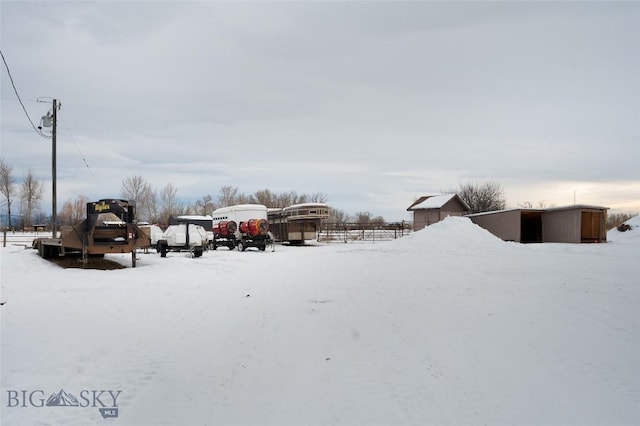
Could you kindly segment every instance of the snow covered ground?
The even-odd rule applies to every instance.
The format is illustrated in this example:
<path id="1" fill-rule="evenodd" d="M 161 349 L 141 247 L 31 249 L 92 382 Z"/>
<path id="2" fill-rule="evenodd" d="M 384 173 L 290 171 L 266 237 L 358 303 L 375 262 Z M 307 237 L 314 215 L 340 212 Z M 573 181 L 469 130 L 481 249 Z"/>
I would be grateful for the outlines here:
<path id="1" fill-rule="evenodd" d="M 637 228 L 623 233 L 610 231 L 608 244 L 580 245 L 558 244 L 523 245 L 501 241 L 464 218 L 451 218 L 392 242 L 315 245 L 310 247 L 277 247 L 275 252 L 216 250 L 195 259 L 184 253 L 170 253 L 167 258 L 140 252 L 137 268 L 130 268 L 130 255 L 114 256 L 129 268 L 109 271 L 63 269 L 39 258 L 35 251 L 14 246 L 1 249 L 1 425 L 469 425 L 640 425 L 640 219 L 629 221 Z"/>

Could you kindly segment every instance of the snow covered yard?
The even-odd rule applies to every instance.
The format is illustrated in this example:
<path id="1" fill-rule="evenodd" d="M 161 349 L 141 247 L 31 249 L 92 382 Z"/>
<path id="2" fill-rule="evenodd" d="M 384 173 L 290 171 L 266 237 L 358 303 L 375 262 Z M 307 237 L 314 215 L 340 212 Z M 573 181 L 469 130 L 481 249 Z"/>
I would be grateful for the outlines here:
<path id="1" fill-rule="evenodd" d="M 1 367 L 1 420 L 2 425 L 92 424 L 137 425 L 608 425 L 640 424 L 640 227 L 626 233 L 610 232 L 610 243 L 598 245 L 539 244 L 525 245 L 503 242 L 464 218 L 451 218 L 399 240 L 369 244 L 331 244 L 308 247 L 277 247 L 275 252 L 212 250 L 195 260 L 184 253 L 170 253 L 167 258 L 139 253 L 138 267 L 109 271 L 63 269 L 39 258 L 35 251 L 16 247 L 2 248 Z M 47 399 L 63 390 L 64 406 L 46 406 Z M 109 257 L 129 266 L 130 255 Z"/>

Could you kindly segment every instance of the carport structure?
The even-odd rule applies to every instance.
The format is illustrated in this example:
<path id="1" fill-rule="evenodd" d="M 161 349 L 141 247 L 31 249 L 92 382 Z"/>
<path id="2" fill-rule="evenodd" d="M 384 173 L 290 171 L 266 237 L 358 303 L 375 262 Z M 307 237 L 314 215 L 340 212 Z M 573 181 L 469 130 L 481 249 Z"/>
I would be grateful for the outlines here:
<path id="1" fill-rule="evenodd" d="M 541 209 L 513 209 L 467 215 L 475 223 L 491 232 L 503 240 L 525 243 L 556 242 L 561 243 L 601 243 L 606 242 L 606 216 L 608 208 L 599 206 L 579 205 L 574 205 L 565 207 Z"/>

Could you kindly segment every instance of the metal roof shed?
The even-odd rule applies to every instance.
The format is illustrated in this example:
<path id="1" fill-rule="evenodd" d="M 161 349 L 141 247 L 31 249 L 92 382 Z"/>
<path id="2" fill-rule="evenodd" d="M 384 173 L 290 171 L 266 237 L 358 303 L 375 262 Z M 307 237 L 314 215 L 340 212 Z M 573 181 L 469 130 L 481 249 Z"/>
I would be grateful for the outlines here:
<path id="1" fill-rule="evenodd" d="M 473 222 L 486 229 L 505 241 L 513 241 L 525 243 L 542 242 L 576 243 L 597 242 L 606 242 L 606 207 L 581 205 L 574 205 L 565 207 L 542 209 L 519 209 L 505 210 L 467 215 Z"/>
<path id="2" fill-rule="evenodd" d="M 542 242 L 542 223 L 540 210 L 526 209 L 511 209 L 473 214 L 467 216 L 476 224 L 489 231 L 498 237 L 506 241 L 523 242 Z"/>
<path id="3" fill-rule="evenodd" d="M 599 206 L 578 205 L 564 207 L 545 209 L 543 219 L 543 230 L 544 242 L 587 243 L 602 243 L 606 242 L 606 217 L 608 208 Z"/>

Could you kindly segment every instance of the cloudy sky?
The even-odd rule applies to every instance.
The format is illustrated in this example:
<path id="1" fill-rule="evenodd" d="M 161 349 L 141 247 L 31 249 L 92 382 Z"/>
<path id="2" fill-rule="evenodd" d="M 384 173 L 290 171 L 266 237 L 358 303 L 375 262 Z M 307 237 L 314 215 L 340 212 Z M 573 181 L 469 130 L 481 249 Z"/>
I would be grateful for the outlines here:
<path id="1" fill-rule="evenodd" d="M 51 105 L 35 101 L 44 96 L 62 101 L 58 125 L 58 205 L 83 194 L 92 199 L 119 196 L 123 178 L 140 174 L 158 191 L 170 182 L 178 191 L 178 197 L 188 202 L 209 194 L 217 198 L 221 186 L 235 186 L 247 195 L 261 189 L 327 194 L 330 206 L 349 212 L 367 211 L 391 221 L 411 218 L 405 210 L 419 195 L 437 193 L 465 182 L 500 181 L 510 208 L 526 202 L 559 205 L 577 203 L 602 205 L 621 210 L 640 210 L 640 2 L 340 2 L 256 2 L 172 1 L 36 2 L 3 0 L 0 4 L 1 49 L 27 111 L 36 124 Z M 29 168 L 46 184 L 43 210 L 50 209 L 51 143 L 34 132 L 13 90 L 3 63 L 1 93 L 1 155 L 20 179 Z"/>

